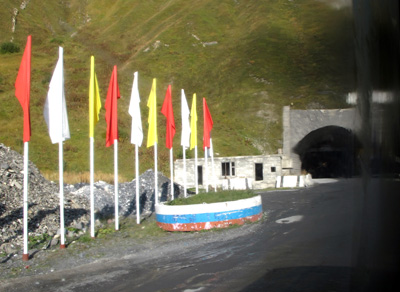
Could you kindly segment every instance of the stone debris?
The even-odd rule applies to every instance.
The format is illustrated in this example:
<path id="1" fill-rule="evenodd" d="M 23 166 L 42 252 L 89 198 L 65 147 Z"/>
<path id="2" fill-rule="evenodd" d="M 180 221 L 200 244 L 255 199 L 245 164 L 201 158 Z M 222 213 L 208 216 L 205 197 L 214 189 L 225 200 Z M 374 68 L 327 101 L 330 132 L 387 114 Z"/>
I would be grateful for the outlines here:
<path id="1" fill-rule="evenodd" d="M 0 252 L 11 253 L 22 248 L 23 242 L 23 182 L 24 178 L 23 169 L 23 156 L 0 143 Z M 59 188 L 58 184 L 47 180 L 43 177 L 38 169 L 33 163 L 29 161 L 28 196 L 28 236 L 35 236 L 46 234 L 52 237 L 51 244 L 55 244 L 60 233 L 59 224 Z M 82 183 L 77 184 L 64 186 L 64 212 L 65 228 L 70 227 L 82 233 L 89 229 L 90 223 L 90 184 Z M 114 218 L 114 186 L 105 182 L 99 181 L 94 184 L 95 216 L 96 220 Z M 154 211 L 154 170 L 148 170 L 139 177 L 140 201 L 140 215 L 147 216 Z M 123 217 L 136 217 L 136 180 L 119 184 L 119 215 Z M 160 203 L 171 199 L 170 190 L 171 181 L 160 173 L 158 173 L 158 190 Z M 174 194 L 175 198 L 183 196 L 183 187 L 174 183 Z"/>

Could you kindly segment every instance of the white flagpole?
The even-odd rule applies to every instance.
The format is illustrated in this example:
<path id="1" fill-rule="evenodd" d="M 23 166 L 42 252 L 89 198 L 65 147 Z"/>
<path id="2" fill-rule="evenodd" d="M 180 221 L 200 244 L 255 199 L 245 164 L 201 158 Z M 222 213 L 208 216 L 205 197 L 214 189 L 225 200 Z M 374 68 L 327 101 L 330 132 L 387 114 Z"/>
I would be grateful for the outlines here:
<path id="1" fill-rule="evenodd" d="M 119 197 L 118 178 L 118 140 L 116 139 L 114 139 L 114 182 L 115 202 L 115 230 L 119 230 Z"/>
<path id="2" fill-rule="evenodd" d="M 154 145 L 154 153 L 155 159 L 154 157 L 155 163 L 155 180 L 154 178 L 155 184 L 155 205 L 158 205 L 158 178 L 157 171 L 158 173 L 157 164 L 157 142 L 155 142 Z"/>
<path id="3" fill-rule="evenodd" d="M 59 147 L 59 179 L 60 221 L 60 234 L 61 238 L 60 243 L 60 248 L 65 249 L 65 229 L 64 202 L 63 157 L 63 141 L 70 138 L 70 136 L 66 106 L 64 86 L 63 61 L 63 48 L 59 46 L 59 58 L 49 85 L 49 89 L 44 107 L 44 117 L 49 131 L 49 135 L 52 142 L 54 144 L 58 143 Z"/>
<path id="4" fill-rule="evenodd" d="M 214 190 L 216 193 L 216 181 L 214 165 L 214 156 L 213 149 L 212 138 L 210 138 L 210 147 L 211 155 L 210 153 L 211 158 L 212 172 L 213 179 L 211 180 L 213 180 Z"/>
<path id="5" fill-rule="evenodd" d="M 194 147 L 195 153 L 195 178 L 196 194 L 200 193 L 199 192 L 198 183 L 198 160 L 197 145 Z"/>
<path id="6" fill-rule="evenodd" d="M 135 161 L 136 179 L 136 214 L 137 224 L 140 224 L 140 208 L 139 203 L 140 205 L 139 194 L 139 161 L 138 150 L 138 146 L 139 145 L 135 144 Z"/>
<path id="7" fill-rule="evenodd" d="M 28 245 L 28 223 L 27 219 L 28 213 L 28 175 L 29 177 L 28 170 L 28 155 L 29 147 L 28 142 L 24 142 L 24 183 L 23 204 L 23 236 L 24 250 L 22 258 L 24 262 L 29 260 Z"/>
<path id="8" fill-rule="evenodd" d="M 65 248 L 65 232 L 64 211 L 64 200 L 63 171 L 63 141 L 59 142 L 59 178 L 60 198 L 60 225 L 61 239 L 60 248 L 63 249 Z"/>
<path id="9" fill-rule="evenodd" d="M 205 177 L 206 191 L 208 194 L 208 156 L 207 158 L 208 154 L 208 150 L 207 152 L 208 148 L 206 146 L 205 148 L 205 155 L 204 153 L 205 157 Z"/>
<path id="10" fill-rule="evenodd" d="M 95 229 L 94 206 L 94 138 L 90 136 L 90 198 L 91 218 L 91 237 L 94 238 L 95 236 Z"/>
<path id="11" fill-rule="evenodd" d="M 186 163 L 186 147 L 190 147 L 191 126 L 189 119 L 190 115 L 190 111 L 187 102 L 185 94 L 183 89 L 181 89 L 181 109 L 182 125 L 181 144 L 183 152 L 183 159 L 184 169 L 183 173 L 184 187 L 184 197 L 187 197 L 187 175 L 186 170 L 187 172 Z"/>
<path id="12" fill-rule="evenodd" d="M 186 165 L 186 148 L 185 146 L 181 147 L 183 148 L 183 157 L 184 173 L 183 171 L 184 179 L 184 196 L 186 199 L 187 195 L 187 182 Z"/>
<path id="13" fill-rule="evenodd" d="M 173 201 L 174 199 L 174 186 L 173 169 L 173 149 L 171 146 L 170 153 L 170 169 L 171 185 L 171 197 Z"/>
<path id="14" fill-rule="evenodd" d="M 134 78 L 132 88 L 131 99 L 128 111 L 132 118 L 131 139 L 131 143 L 135 145 L 135 161 L 136 183 L 136 214 L 137 224 L 140 224 L 140 204 L 139 181 L 139 152 L 138 147 L 142 144 L 143 136 L 141 120 L 140 105 L 140 98 L 138 88 L 138 72 L 134 72 Z"/>

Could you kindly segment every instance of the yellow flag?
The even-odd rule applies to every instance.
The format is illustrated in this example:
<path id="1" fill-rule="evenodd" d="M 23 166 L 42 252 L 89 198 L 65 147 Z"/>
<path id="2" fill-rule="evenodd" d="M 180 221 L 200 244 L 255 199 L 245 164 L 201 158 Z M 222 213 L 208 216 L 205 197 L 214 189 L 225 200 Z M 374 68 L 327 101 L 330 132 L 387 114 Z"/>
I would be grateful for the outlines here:
<path id="1" fill-rule="evenodd" d="M 94 137 L 94 127 L 98 121 L 99 119 L 99 113 L 101 108 L 101 104 L 97 79 L 94 68 L 94 58 L 95 57 L 91 56 L 91 69 L 90 74 L 89 95 L 89 137 Z"/>
<path id="2" fill-rule="evenodd" d="M 149 125 L 147 141 L 147 147 L 150 147 L 154 145 L 158 142 L 157 137 L 157 114 L 156 93 L 156 80 L 155 78 L 153 79 L 152 88 L 149 97 L 148 101 L 147 106 L 149 109 L 148 123 Z"/>
<path id="3" fill-rule="evenodd" d="M 192 150 L 196 145 L 197 147 L 197 120 L 196 101 L 196 93 L 194 93 L 193 96 L 192 104 L 191 109 L 191 120 L 190 125 L 191 129 L 190 142 L 190 150 Z"/>

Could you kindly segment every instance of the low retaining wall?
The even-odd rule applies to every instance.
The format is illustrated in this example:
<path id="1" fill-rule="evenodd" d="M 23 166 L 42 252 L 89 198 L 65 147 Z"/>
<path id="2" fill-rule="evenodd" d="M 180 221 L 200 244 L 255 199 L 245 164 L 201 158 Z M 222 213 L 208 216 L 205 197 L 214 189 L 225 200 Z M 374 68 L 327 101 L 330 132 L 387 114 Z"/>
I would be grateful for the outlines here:
<path id="1" fill-rule="evenodd" d="M 155 206 L 156 212 L 156 220 L 158 225 L 165 230 L 170 231 L 192 231 L 215 228 L 224 228 L 234 224 L 244 224 L 246 220 L 253 222 L 259 220 L 262 216 L 262 201 L 260 195 L 251 198 L 233 201 L 217 203 L 174 206 L 160 204 Z"/>

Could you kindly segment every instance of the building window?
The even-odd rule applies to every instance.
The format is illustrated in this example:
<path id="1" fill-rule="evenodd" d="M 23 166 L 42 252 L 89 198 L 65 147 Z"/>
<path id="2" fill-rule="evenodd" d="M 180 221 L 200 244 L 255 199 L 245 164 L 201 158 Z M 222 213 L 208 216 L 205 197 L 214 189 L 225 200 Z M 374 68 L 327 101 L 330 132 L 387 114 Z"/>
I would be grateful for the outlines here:
<path id="1" fill-rule="evenodd" d="M 233 162 L 222 162 L 221 165 L 222 173 L 221 171 L 222 176 L 235 176 L 235 163 Z"/>
<path id="2" fill-rule="evenodd" d="M 261 163 L 256 163 L 255 166 L 255 180 L 258 181 L 262 181 L 263 179 L 263 164 Z"/>
<path id="3" fill-rule="evenodd" d="M 274 167 L 271 167 L 271 172 L 276 172 L 276 167 L 272 166 Z"/>

